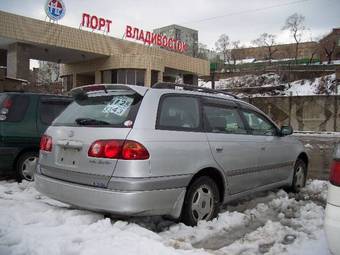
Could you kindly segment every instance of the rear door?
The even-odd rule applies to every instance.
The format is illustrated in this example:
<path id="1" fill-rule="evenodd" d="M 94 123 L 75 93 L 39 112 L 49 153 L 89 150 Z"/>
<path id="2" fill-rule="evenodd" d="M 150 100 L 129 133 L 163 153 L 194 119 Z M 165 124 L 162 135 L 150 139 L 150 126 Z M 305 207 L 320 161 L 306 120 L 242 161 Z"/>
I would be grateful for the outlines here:
<path id="1" fill-rule="evenodd" d="M 232 101 L 217 99 L 205 99 L 203 107 L 204 119 L 205 123 L 204 127 L 207 134 L 211 149 L 214 158 L 224 171 L 228 181 L 228 185 L 231 194 L 235 194 L 244 191 L 248 190 L 256 186 L 254 175 L 250 174 L 249 173 L 258 166 L 258 159 L 261 151 L 257 145 L 256 137 L 253 137 L 248 134 L 237 108 L 237 105 Z"/>
<path id="2" fill-rule="evenodd" d="M 129 133 L 132 127 L 140 104 L 143 97 L 132 90 L 130 91 L 114 91 L 102 93 L 93 93 L 77 99 L 66 108 L 47 130 L 46 134 L 52 137 L 53 148 L 51 152 L 41 152 L 41 157 L 40 161 L 42 174 L 55 178 L 77 183 L 101 187 L 107 187 L 108 182 L 113 173 L 117 161 L 116 159 L 96 158 L 88 156 L 88 151 L 90 147 L 95 141 L 100 140 L 125 139 Z"/>

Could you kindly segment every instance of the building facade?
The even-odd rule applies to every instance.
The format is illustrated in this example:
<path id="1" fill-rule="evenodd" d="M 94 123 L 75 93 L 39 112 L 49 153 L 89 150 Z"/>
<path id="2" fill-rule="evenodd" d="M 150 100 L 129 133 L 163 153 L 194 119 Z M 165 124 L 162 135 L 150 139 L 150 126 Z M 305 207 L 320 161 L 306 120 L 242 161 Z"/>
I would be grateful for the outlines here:
<path id="1" fill-rule="evenodd" d="M 0 11 L 0 48 L 2 53 L 0 63 L 6 63 L 7 76 L 15 78 L 28 79 L 29 75 L 29 60 L 34 59 L 48 61 L 62 64 L 60 72 L 65 91 L 77 86 L 96 83 L 121 83 L 150 86 L 159 81 L 175 81 L 176 77 L 180 76 L 184 83 L 197 84 L 197 76 L 202 75 L 209 75 L 209 61 L 191 57 L 186 55 L 117 38 L 97 33 L 82 30 Z"/>
<path id="2" fill-rule="evenodd" d="M 173 24 L 165 27 L 154 29 L 153 32 L 159 34 L 165 35 L 168 37 L 175 38 L 173 39 L 179 40 L 187 44 L 188 46 L 187 50 L 186 50 L 185 54 L 189 56 L 196 57 L 198 56 L 198 31 L 185 27 Z"/>

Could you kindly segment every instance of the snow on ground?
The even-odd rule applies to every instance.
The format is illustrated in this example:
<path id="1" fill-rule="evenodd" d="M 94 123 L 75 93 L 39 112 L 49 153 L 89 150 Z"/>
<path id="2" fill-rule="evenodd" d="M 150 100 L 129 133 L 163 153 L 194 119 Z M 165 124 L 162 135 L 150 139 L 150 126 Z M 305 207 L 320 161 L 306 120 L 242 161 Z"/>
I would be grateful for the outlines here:
<path id="1" fill-rule="evenodd" d="M 306 188 L 299 194 L 287 193 L 281 189 L 257 194 L 238 201 L 223 208 L 218 218 L 210 222 L 201 221 L 197 227 L 190 227 L 157 217 L 128 218 L 122 219 L 106 218 L 101 214 L 74 208 L 41 195 L 36 191 L 33 184 L 25 182 L 21 184 L 4 181 L 0 182 L 0 254 L 30 254 L 45 255 L 64 254 L 68 255 L 89 254 L 209 254 L 221 255 L 230 254 L 329 254 L 323 230 L 324 209 L 327 191 L 327 182 L 315 180 L 309 181 Z"/>
<path id="2" fill-rule="evenodd" d="M 326 94 L 332 94 L 332 91 L 334 91 L 335 81 L 336 77 L 334 73 L 331 75 L 324 76 L 314 79 L 308 79 L 295 81 L 289 84 L 290 88 L 286 90 L 286 94 L 289 95 L 292 93 L 292 95 L 305 95 Z"/>
<path id="3" fill-rule="evenodd" d="M 324 131 L 294 131 L 294 135 L 299 136 L 309 136 L 326 137 L 340 137 L 340 132 Z"/>
<path id="4" fill-rule="evenodd" d="M 271 86 L 280 85 L 280 76 L 274 73 L 266 73 L 268 74 L 258 75 L 251 75 L 253 74 L 247 75 L 239 76 L 223 79 L 221 79 L 217 81 L 215 81 L 215 88 L 218 89 L 237 88 L 263 86 Z M 204 81 L 200 79 L 199 82 L 199 86 L 207 87 L 211 87 L 211 82 L 204 82 Z"/>
<path id="5" fill-rule="evenodd" d="M 260 75 L 250 75 L 238 76 L 225 79 L 221 79 L 215 82 L 215 89 L 223 89 L 257 87 L 273 87 L 283 85 L 285 89 L 283 90 L 274 89 L 271 91 L 265 92 L 261 94 L 260 93 L 250 94 L 253 96 L 267 96 L 276 95 L 287 96 L 291 95 L 295 96 L 316 95 L 334 94 L 336 83 L 336 78 L 335 74 L 328 75 L 320 77 L 313 79 L 306 79 L 298 80 L 293 82 L 287 83 L 282 82 L 280 76 L 274 73 L 268 73 Z M 199 82 L 199 86 L 211 88 L 211 81 L 206 82 L 200 79 Z M 234 93 L 241 97 L 245 96 L 249 96 L 249 94 L 243 93 L 237 93 L 235 90 Z"/>

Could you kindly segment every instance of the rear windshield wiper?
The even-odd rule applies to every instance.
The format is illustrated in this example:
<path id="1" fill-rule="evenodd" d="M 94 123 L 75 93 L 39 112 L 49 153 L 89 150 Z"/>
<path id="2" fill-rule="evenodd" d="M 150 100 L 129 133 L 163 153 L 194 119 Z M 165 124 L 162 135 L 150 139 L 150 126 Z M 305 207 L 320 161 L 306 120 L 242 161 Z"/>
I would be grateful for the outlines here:
<path id="1" fill-rule="evenodd" d="M 99 120 L 88 118 L 79 118 L 75 119 L 75 122 L 79 125 L 85 125 L 83 126 L 88 125 L 111 125 L 111 123 L 105 121 Z"/>

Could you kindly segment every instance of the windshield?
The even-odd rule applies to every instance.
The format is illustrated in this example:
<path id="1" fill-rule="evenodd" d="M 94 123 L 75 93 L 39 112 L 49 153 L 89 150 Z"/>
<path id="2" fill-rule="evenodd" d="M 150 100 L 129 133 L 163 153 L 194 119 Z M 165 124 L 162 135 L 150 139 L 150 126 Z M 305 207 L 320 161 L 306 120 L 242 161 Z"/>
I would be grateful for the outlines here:
<path id="1" fill-rule="evenodd" d="M 136 116 L 142 98 L 143 97 L 136 93 L 126 92 L 120 92 L 116 94 L 102 94 L 98 96 L 89 96 L 82 99 L 77 99 L 65 109 L 65 110 L 53 123 L 54 126 L 106 126 L 127 127 L 131 127 Z"/>

